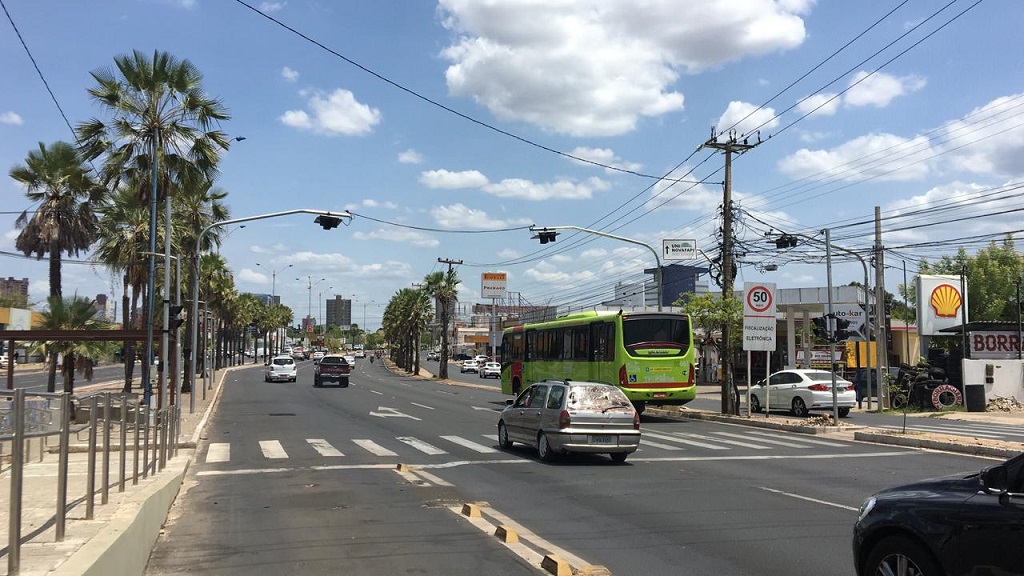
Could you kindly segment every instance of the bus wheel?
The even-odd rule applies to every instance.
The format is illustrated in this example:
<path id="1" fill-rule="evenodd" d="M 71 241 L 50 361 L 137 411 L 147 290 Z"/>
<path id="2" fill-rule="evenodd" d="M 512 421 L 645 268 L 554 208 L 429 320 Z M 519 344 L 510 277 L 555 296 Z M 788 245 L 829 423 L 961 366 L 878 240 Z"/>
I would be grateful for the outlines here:
<path id="1" fill-rule="evenodd" d="M 634 402 L 632 404 L 638 415 L 642 415 L 646 407 L 646 403 L 642 401 Z"/>

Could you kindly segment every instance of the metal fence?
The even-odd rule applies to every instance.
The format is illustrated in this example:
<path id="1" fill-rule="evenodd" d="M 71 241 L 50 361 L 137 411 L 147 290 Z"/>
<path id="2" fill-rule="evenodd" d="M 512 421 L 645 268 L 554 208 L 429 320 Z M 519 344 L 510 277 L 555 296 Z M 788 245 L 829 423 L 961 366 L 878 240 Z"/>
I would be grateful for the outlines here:
<path id="1" fill-rule="evenodd" d="M 41 460 L 47 440 L 56 436 L 59 444 L 55 510 L 53 519 L 57 542 L 64 541 L 68 504 L 68 472 L 72 438 L 87 441 L 87 484 L 84 496 L 87 520 L 93 519 L 97 492 L 102 505 L 107 504 L 111 486 L 123 493 L 129 480 L 133 485 L 164 468 L 168 459 L 177 456 L 177 442 L 180 431 L 180 410 L 177 404 L 157 410 L 141 403 L 141 394 L 101 392 L 77 396 L 66 393 L 27 393 L 21 389 L 0 391 L 0 445 L 10 444 L 9 460 L 2 463 L 10 474 L 8 574 L 15 575 L 20 571 L 20 559 L 23 483 L 24 469 L 30 458 L 28 446 L 33 439 L 39 439 Z M 118 457 L 117 482 L 110 481 L 111 457 Z M 97 488 L 97 457 L 101 457 L 99 488 Z M 132 462 L 131 474 L 127 472 L 129 457 Z M 116 429 L 118 438 L 111 438 Z"/>

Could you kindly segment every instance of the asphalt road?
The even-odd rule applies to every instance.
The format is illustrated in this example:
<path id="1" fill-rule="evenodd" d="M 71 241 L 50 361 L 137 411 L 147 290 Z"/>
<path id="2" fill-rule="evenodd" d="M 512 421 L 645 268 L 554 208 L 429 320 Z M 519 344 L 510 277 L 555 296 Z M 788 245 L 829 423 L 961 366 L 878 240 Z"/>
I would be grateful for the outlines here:
<path id="1" fill-rule="evenodd" d="M 871 492 L 891 484 L 984 467 L 988 460 L 701 421 L 681 421 L 644 416 L 642 449 L 618 466 L 602 455 L 567 457 L 551 465 L 539 462 L 534 451 L 518 445 L 506 452 L 497 448 L 495 422 L 506 397 L 497 390 L 453 386 L 391 374 L 380 365 L 360 360 L 347 388 L 312 388 L 312 363 L 300 363 L 298 383 L 263 383 L 260 368 L 230 372 L 219 406 L 146 571 L 153 576 L 187 571 L 196 574 L 537 574 L 537 552 L 553 551 L 577 564 L 604 565 L 614 575 L 753 574 L 853 574 L 851 536 L 858 505 Z M 522 536 L 523 546 L 502 544 L 487 523 L 508 525 Z M 486 502 L 482 524 L 458 513 L 462 503 Z"/>

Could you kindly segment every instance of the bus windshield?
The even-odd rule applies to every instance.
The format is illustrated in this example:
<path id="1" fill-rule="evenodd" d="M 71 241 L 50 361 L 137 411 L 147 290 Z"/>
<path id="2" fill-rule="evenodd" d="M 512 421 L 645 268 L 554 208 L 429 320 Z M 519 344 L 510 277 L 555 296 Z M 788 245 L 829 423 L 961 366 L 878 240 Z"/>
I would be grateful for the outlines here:
<path id="1" fill-rule="evenodd" d="M 688 352 L 690 343 L 690 327 L 687 318 L 671 318 L 652 316 L 637 316 L 633 317 L 624 317 L 622 322 L 623 344 L 627 351 L 633 356 L 638 349 L 649 349 L 653 348 L 674 350 L 667 355 L 684 355 Z M 663 356 L 667 354 L 663 349 L 658 355 Z"/>

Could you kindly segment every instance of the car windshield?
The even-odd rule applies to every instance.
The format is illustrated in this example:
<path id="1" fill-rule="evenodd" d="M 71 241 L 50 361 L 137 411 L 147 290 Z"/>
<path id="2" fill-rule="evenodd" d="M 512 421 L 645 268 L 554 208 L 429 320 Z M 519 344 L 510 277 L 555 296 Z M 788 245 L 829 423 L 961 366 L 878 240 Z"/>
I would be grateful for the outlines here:
<path id="1" fill-rule="evenodd" d="M 290 358 L 275 358 L 273 362 L 274 364 L 279 366 L 290 365 L 294 365 L 294 360 Z"/>
<path id="2" fill-rule="evenodd" d="M 831 383 L 833 376 L 832 372 L 824 371 L 810 371 L 805 373 L 806 377 L 811 381 L 816 382 L 826 382 Z M 836 376 L 836 382 L 847 382 L 843 377 Z"/>

